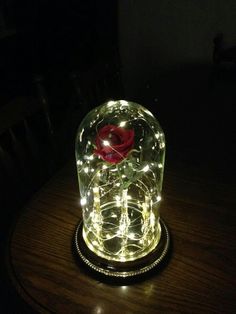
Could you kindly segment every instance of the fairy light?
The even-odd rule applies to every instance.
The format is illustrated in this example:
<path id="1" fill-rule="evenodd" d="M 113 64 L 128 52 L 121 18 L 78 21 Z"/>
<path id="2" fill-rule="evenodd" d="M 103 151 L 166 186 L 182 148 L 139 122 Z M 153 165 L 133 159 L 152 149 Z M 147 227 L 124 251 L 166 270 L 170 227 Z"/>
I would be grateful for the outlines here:
<path id="1" fill-rule="evenodd" d="M 122 233 L 124 232 L 126 228 L 126 224 L 125 223 L 121 223 L 123 224 L 120 224 L 119 229 L 121 234 Z"/>
<path id="2" fill-rule="evenodd" d="M 125 262 L 126 260 L 127 259 L 123 256 L 121 256 L 120 259 L 121 262 Z"/>
<path id="3" fill-rule="evenodd" d="M 146 165 L 142 170 L 143 172 L 147 172 L 150 168 L 149 169 L 149 165 Z"/>
<path id="4" fill-rule="evenodd" d="M 147 206 L 146 202 L 143 202 L 142 205 L 142 210 L 143 208 L 142 215 L 145 221 L 146 218 L 147 212 Z"/>
<path id="5" fill-rule="evenodd" d="M 94 159 L 94 155 L 87 156 L 87 154 L 84 158 L 87 160 L 93 160 Z"/>
<path id="6" fill-rule="evenodd" d="M 121 206 L 121 201 L 120 196 L 116 195 L 115 197 L 116 201 L 116 206 L 119 207 Z"/>
<path id="7" fill-rule="evenodd" d="M 122 127 L 124 127 L 126 125 L 126 121 L 121 121 L 123 122 L 120 122 L 119 126 Z"/>
<path id="8" fill-rule="evenodd" d="M 103 142 L 104 147 L 105 146 L 110 146 L 110 145 L 109 141 L 105 140 Z"/>
<path id="9" fill-rule="evenodd" d="M 81 207 L 82 206 L 86 205 L 87 201 L 86 198 L 81 198 L 80 205 L 81 203 Z"/>
<path id="10" fill-rule="evenodd" d="M 97 194 L 99 192 L 99 188 L 98 187 L 94 187 L 93 190 L 93 192 Z"/>
<path id="11" fill-rule="evenodd" d="M 114 202 L 101 205 L 101 201 L 100 186 L 95 186 L 92 188 L 93 194 L 93 210 L 90 214 L 91 224 L 89 230 L 94 236 L 88 244 L 89 248 L 97 254 L 103 257 L 107 256 L 102 254 L 104 245 L 108 241 L 113 241 L 113 239 L 120 239 L 122 249 L 116 259 L 122 262 L 136 259 L 137 252 L 142 252 L 144 247 L 148 247 L 151 251 L 159 236 L 155 236 L 156 230 L 157 217 L 152 208 L 156 206 L 148 195 L 145 195 L 145 201 L 140 204 L 140 201 L 135 199 L 130 193 L 128 195 L 128 189 L 121 190 L 121 195 L 118 194 L 114 196 Z M 142 234 L 132 227 L 133 225 L 137 228 L 137 223 L 139 220 L 137 214 L 142 216 L 142 222 L 140 228 L 142 225 Z M 130 251 L 126 248 L 130 240 L 136 247 L 137 251 Z M 118 228 L 113 228 L 112 226 L 116 221 L 119 222 Z M 134 207 L 130 207 L 133 201 L 137 204 L 137 211 Z M 107 225 L 108 227 L 107 232 L 102 231 L 102 228 Z M 108 208 L 113 208 L 109 216 L 108 212 Z M 119 211 L 117 212 L 112 204 L 114 203 Z M 159 202 L 161 198 L 159 195 L 156 198 Z M 102 212 L 106 212 L 108 213 L 103 217 Z M 85 234 L 85 240 L 87 244 L 87 234 Z M 85 198 L 80 202 L 85 203 Z M 106 255 L 110 251 L 106 249 Z M 132 210 L 128 208 L 133 208 Z"/>
<path id="12" fill-rule="evenodd" d="M 107 103 L 107 107 L 112 107 L 115 103 L 115 101 L 110 101 Z"/>
<path id="13" fill-rule="evenodd" d="M 106 183 L 91 187 L 93 204 L 93 209 L 89 216 L 91 221 L 89 232 L 94 235 L 88 244 L 89 248 L 97 254 L 106 258 L 106 255 L 103 255 L 103 249 L 106 242 L 113 241 L 113 239 L 121 239 L 116 241 L 120 241 L 121 250 L 116 260 L 118 260 L 122 262 L 135 260 L 138 252 L 145 252 L 143 248 L 148 247 L 150 251 L 158 240 L 157 230 L 156 226 L 158 219 L 158 213 L 155 208 L 161 200 L 159 193 L 156 197 L 156 202 L 153 201 L 150 195 L 145 194 L 143 203 L 139 201 L 128 189 L 124 189 L 114 196 L 113 202 L 101 203 L 104 194 L 104 190 Z M 133 246 L 134 244 L 137 251 L 133 250 L 127 250 L 130 240 Z M 146 165 L 141 171 L 146 172 L 150 171 L 150 166 Z M 81 201 L 81 204 L 88 206 L 87 201 L 84 197 Z M 154 193 L 155 189 L 150 186 L 150 193 Z M 134 184 L 134 188 L 140 189 L 140 185 Z M 113 254 L 106 249 L 106 254 Z M 87 235 L 85 232 L 85 240 L 87 244 Z M 109 215 L 109 208 L 113 208 Z M 101 231 L 107 227 L 107 231 Z M 117 182 L 113 185 L 117 187 Z M 140 232 L 136 230 L 140 227 Z M 143 254 L 139 253 L 139 258 Z M 86 195 L 90 195 L 89 191 Z M 118 228 L 114 228 L 116 224 Z M 101 213 L 106 213 L 105 215 Z"/>
<path id="14" fill-rule="evenodd" d="M 98 246 L 99 245 L 98 241 L 94 240 L 93 242 L 92 240 L 92 244 L 95 246 Z"/>
<path id="15" fill-rule="evenodd" d="M 156 223 L 156 221 L 155 216 L 153 212 L 151 212 L 150 217 L 150 225 L 153 229 Z"/>
<path id="16" fill-rule="evenodd" d="M 134 233 L 130 233 L 129 236 L 130 239 L 133 240 L 135 239 L 135 234 Z"/>
<path id="17" fill-rule="evenodd" d="M 122 106 L 129 106 L 129 103 L 128 102 L 124 100 L 121 100 L 119 101 Z"/>
<path id="18" fill-rule="evenodd" d="M 115 169 L 110 169 L 111 172 L 117 172 L 117 168 L 113 168 Z"/>
<path id="19" fill-rule="evenodd" d="M 128 190 L 126 189 L 125 188 L 122 192 L 122 202 L 123 200 L 122 209 L 122 215 L 123 213 L 126 217 L 128 213 L 128 194 L 127 196 Z"/>
<path id="20" fill-rule="evenodd" d="M 165 148 L 165 143 L 163 142 L 160 143 L 160 147 L 161 149 Z"/>
<path id="21" fill-rule="evenodd" d="M 100 209 L 100 200 L 99 189 L 98 187 L 94 187 L 93 189 L 94 201 L 94 207 L 98 212 Z"/>
<path id="22" fill-rule="evenodd" d="M 124 262 L 131 261 L 144 257 L 153 250 L 158 242 L 160 230 L 159 225 L 159 208 L 161 200 L 161 184 L 163 168 L 163 160 L 165 144 L 164 135 L 158 125 L 152 120 L 153 115 L 148 111 L 138 107 L 137 111 L 131 111 L 130 115 L 120 115 L 133 108 L 128 101 L 108 101 L 102 115 L 98 108 L 92 119 L 84 124 L 85 128 L 81 128 L 78 140 L 78 149 L 84 146 L 84 151 L 79 151 L 77 163 L 82 194 L 87 196 L 81 198 L 80 203 L 83 208 L 83 237 L 89 249 L 99 256 L 108 260 Z M 96 137 L 100 129 L 107 124 L 114 124 L 121 128 L 135 130 L 135 141 L 129 153 L 122 159 L 118 165 L 105 159 L 103 155 L 96 155 L 98 148 Z M 114 152 L 109 148 L 113 146 L 110 137 L 100 137 L 101 150 L 110 152 L 111 158 Z M 114 113 L 111 120 L 105 120 L 106 113 Z M 144 126 L 147 119 L 148 124 Z M 89 137 L 85 138 L 88 133 Z"/>

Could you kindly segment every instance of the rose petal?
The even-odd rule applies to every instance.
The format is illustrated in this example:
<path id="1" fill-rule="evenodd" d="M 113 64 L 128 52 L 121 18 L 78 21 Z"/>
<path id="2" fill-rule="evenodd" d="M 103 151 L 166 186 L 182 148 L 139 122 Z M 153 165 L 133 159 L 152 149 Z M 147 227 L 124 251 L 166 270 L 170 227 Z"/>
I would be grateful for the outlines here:
<path id="1" fill-rule="evenodd" d="M 113 125 L 107 125 L 100 129 L 97 136 L 95 140 L 96 146 L 94 153 L 100 156 L 104 160 L 110 163 L 117 163 L 123 160 L 128 154 L 133 147 L 134 143 L 134 130 L 129 130 Z M 105 146 L 103 143 L 104 140 L 110 141 L 110 146 Z M 116 142 L 115 146 L 112 142 L 112 137 L 114 142 Z"/>

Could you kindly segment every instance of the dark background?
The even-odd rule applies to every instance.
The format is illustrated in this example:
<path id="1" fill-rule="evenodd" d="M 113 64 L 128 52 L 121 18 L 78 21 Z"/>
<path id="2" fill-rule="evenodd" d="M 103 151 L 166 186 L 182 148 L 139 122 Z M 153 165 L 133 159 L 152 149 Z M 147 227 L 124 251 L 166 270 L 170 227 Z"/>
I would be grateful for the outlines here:
<path id="1" fill-rule="evenodd" d="M 168 161 L 177 160 L 205 167 L 212 177 L 234 181 L 235 167 L 235 157 L 234 153 L 235 141 L 235 109 L 236 73 L 235 69 L 236 53 L 236 1 L 209 0 L 205 1 L 182 1 L 150 0 L 144 5 L 143 0 L 119 2 L 119 44 L 126 97 L 142 103 L 153 111 L 164 129 L 169 149 L 173 147 L 175 156 L 167 154 Z"/>
<path id="2" fill-rule="evenodd" d="M 125 99 L 135 101 L 145 106 L 153 112 L 161 124 L 166 135 L 167 145 L 167 168 L 185 164 L 196 168 L 202 176 L 206 176 L 211 180 L 217 180 L 235 183 L 235 115 L 236 93 L 236 5 L 233 0 L 181 1 L 154 0 L 144 1 L 129 0 L 125 1 L 71 0 L 64 1 L 24 0 L 5 0 L 0 3 L 0 110 L 19 98 L 32 99 L 46 99 L 53 130 L 52 142 L 57 153 L 52 156 L 50 144 L 45 146 L 45 139 L 48 135 L 43 132 L 39 115 L 34 126 L 40 154 L 48 158 L 41 158 L 37 166 L 33 163 L 27 176 L 23 173 L 12 176 L 5 172 L 3 159 L 1 159 L 1 222 L 2 238 L 1 251 L 4 252 L 9 227 L 25 201 L 59 168 L 73 155 L 75 131 L 85 113 L 107 99 Z M 26 313 L 24 306 L 9 285 L 3 265 L 1 273 L 2 307 L 7 308 L 8 313 Z M 9 155 L 12 151 L 7 129 L 0 137 L 0 146 Z M 19 142 L 25 136 L 19 131 L 21 127 L 12 125 L 12 129 Z M 30 176 L 41 164 L 40 179 Z M 22 307 L 22 311 L 14 312 L 14 301 L 17 308 Z M 50 162 L 55 166 L 48 170 Z"/>

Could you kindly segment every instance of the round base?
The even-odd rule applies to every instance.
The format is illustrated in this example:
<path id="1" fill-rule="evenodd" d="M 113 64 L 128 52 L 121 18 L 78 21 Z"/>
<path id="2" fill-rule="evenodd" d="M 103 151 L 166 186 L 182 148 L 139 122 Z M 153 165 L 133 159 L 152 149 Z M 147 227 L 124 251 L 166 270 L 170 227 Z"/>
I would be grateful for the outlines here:
<path id="1" fill-rule="evenodd" d="M 106 276 L 113 277 L 118 277 L 123 278 L 128 277 L 132 277 L 143 274 L 149 271 L 161 263 L 168 251 L 169 246 L 170 242 L 170 237 L 168 229 L 163 220 L 160 219 L 161 230 L 161 237 L 159 242 L 154 250 L 144 257 L 133 261 L 121 262 L 113 261 L 102 258 L 98 256 L 89 249 L 86 244 L 82 236 L 83 224 L 82 220 L 77 226 L 75 234 L 75 244 L 76 250 L 81 260 L 91 269 L 97 272 Z"/>

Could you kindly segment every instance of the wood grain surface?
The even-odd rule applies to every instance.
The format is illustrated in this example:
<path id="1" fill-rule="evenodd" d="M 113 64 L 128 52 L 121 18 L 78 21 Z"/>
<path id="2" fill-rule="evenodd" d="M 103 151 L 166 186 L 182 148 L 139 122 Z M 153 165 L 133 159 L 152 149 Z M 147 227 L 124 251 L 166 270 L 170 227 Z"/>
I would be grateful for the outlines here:
<path id="1" fill-rule="evenodd" d="M 14 228 L 10 241 L 9 264 L 12 280 L 22 296 L 32 307 L 36 311 L 42 313 L 119 313 L 236 313 L 235 270 L 235 219 L 235 191 L 232 185 L 225 183 L 220 183 L 205 177 L 198 176 L 198 169 L 191 171 L 185 167 L 167 167 L 164 179 L 163 200 L 161 208 L 161 214 L 171 230 L 172 238 L 172 250 L 170 259 L 166 266 L 160 271 L 153 271 L 152 275 L 141 281 L 130 283 L 115 284 L 105 282 L 88 274 L 82 266 L 77 263 L 72 252 L 72 240 L 76 226 L 81 216 L 76 170 L 74 164 L 70 163 L 45 185 L 26 206 L 20 216 Z"/>

